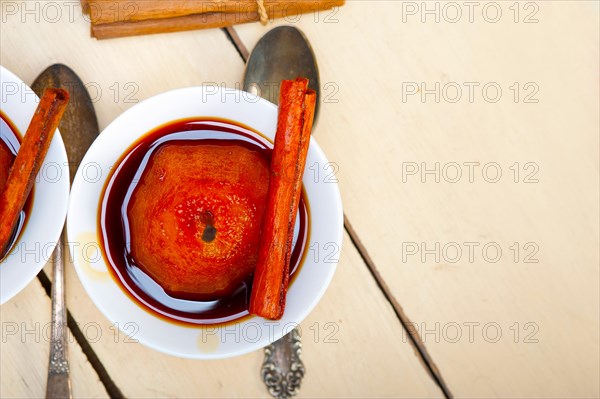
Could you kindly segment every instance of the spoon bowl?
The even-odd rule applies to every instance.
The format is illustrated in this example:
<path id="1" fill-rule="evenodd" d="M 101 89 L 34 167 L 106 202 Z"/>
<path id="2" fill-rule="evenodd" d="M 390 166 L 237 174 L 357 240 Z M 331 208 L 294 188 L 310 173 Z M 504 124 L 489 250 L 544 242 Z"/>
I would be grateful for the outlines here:
<path id="1" fill-rule="evenodd" d="M 317 92 L 317 103 L 315 111 L 315 122 L 318 116 L 320 100 L 320 83 L 318 67 L 314 53 L 305 35 L 295 27 L 289 26 L 281 26 L 271 30 L 261 38 L 251 53 L 246 66 L 244 78 L 244 90 L 266 99 L 274 104 L 278 104 L 279 98 L 279 88 L 281 80 L 293 79 L 299 76 L 309 78 L 309 87 Z"/>

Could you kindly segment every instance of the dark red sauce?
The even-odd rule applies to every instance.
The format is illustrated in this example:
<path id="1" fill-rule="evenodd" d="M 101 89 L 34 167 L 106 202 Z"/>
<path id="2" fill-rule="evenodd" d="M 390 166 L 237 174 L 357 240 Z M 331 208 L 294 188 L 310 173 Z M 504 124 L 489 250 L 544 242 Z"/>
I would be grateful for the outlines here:
<path id="1" fill-rule="evenodd" d="M 208 298 L 204 295 L 181 295 L 166 289 L 150 276 L 133 256 L 131 245 L 131 224 L 128 217 L 131 199 L 144 175 L 148 170 L 152 155 L 168 144 L 223 146 L 242 146 L 259 154 L 269 165 L 272 149 L 272 143 L 256 132 L 227 120 L 210 120 L 184 119 L 161 126 L 147 134 L 132 146 L 119 160 L 107 182 L 100 204 L 99 223 L 103 253 L 110 266 L 111 274 L 126 293 L 145 309 L 170 321 L 191 324 L 209 324 L 226 323 L 248 315 L 248 308 L 254 273 L 249 273 L 239 284 L 227 293 L 216 297 Z M 303 260 L 309 233 L 308 203 L 303 192 L 296 223 L 290 273 L 293 277 Z M 214 231 L 208 229 L 203 232 L 203 240 L 212 242 Z"/>
<path id="2" fill-rule="evenodd" d="M 4 113 L 0 112 L 0 193 L 4 189 L 9 172 L 20 146 L 21 140 L 18 130 L 10 120 Z M 6 254 L 0 253 L 0 261 L 5 255 L 9 253 L 13 246 L 17 241 L 24 230 L 30 214 L 33 201 L 34 191 L 33 187 L 19 216 L 19 220 L 16 227 L 13 231 L 9 246 Z"/>

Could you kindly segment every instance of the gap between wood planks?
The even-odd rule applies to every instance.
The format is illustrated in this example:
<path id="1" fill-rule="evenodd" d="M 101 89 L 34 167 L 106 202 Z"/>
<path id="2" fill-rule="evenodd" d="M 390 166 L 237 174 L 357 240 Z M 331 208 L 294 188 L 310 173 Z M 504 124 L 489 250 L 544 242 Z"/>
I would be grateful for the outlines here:
<path id="1" fill-rule="evenodd" d="M 85 337 L 69 310 L 67 308 L 67 325 L 85 355 L 101 381 L 110 398 L 115 399 L 124 398 L 123 394 L 111 378 L 106 369 Z M 43 268 L 37 276 L 39 281 L 45 290 L 46 294 L 51 298 L 51 289 L 52 283 Z"/>
<path id="2" fill-rule="evenodd" d="M 415 329 L 411 327 L 412 323 L 405 313 L 403 309 L 394 296 L 369 255 L 365 247 L 360 240 L 357 233 L 352 226 L 345 213 L 344 216 L 344 227 L 350 238 L 352 243 L 358 252 L 386 299 L 392 307 L 404 330 L 407 332 L 413 346 L 419 358 L 431 377 L 432 377 L 447 399 L 453 398 L 452 394 L 449 390 L 440 372 L 427 350 L 424 343 L 419 334 Z M 244 62 L 247 62 L 250 53 L 233 27 L 227 27 L 222 29 L 234 46 Z"/>
<path id="3" fill-rule="evenodd" d="M 446 399 L 452 399 L 453 396 L 443 379 L 442 375 L 429 354 L 419 334 L 413 326 L 413 324 L 404 312 L 403 308 L 394 297 L 389 287 L 377 269 L 374 263 L 345 214 L 344 215 L 344 227 L 349 236 L 352 243 L 357 250 L 386 299 L 391 305 L 403 328 L 408 334 L 410 340 L 420 359 L 430 375 L 442 391 Z"/>

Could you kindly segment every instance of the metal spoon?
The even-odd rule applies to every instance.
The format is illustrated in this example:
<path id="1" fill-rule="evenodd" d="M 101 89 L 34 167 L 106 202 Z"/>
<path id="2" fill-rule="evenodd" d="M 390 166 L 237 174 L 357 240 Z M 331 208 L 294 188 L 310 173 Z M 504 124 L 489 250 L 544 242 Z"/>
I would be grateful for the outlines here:
<path id="1" fill-rule="evenodd" d="M 99 131 L 96 116 L 91 99 L 85 87 L 78 76 L 67 66 L 60 64 L 54 64 L 41 73 L 33 83 L 32 88 L 39 97 L 46 87 L 60 87 L 66 89 L 70 95 L 70 101 L 59 125 L 59 130 L 64 141 L 69 161 L 70 182 L 72 182 L 78 167 L 88 148 L 98 135 Z M 51 344 L 46 394 L 46 398 L 72 398 L 67 351 L 67 314 L 65 297 L 63 248 L 66 235 L 64 230 L 52 256 L 53 265 L 52 294 L 52 317 Z"/>
<path id="2" fill-rule="evenodd" d="M 315 123 L 318 116 L 320 101 L 320 84 L 318 68 L 313 51 L 305 35 L 299 29 L 289 26 L 282 26 L 273 29 L 263 36 L 256 45 L 247 62 L 244 78 L 244 90 L 262 97 L 275 104 L 279 102 L 279 87 L 282 80 L 295 78 L 300 76 L 309 78 L 309 87 L 317 92 L 317 101 L 315 113 Z M 265 348 L 265 357 L 261 371 L 261 376 L 271 395 L 276 398 L 290 398 L 298 393 L 305 373 L 304 365 L 300 358 L 301 350 L 301 341 L 299 331 L 295 329 L 288 334 Z"/>
<path id="3" fill-rule="evenodd" d="M 317 103 L 315 113 L 315 122 L 318 116 L 320 101 L 320 83 L 318 67 L 314 53 L 305 35 L 297 28 L 290 26 L 281 26 L 271 30 L 262 37 L 252 51 L 246 65 L 243 87 L 245 91 L 255 94 L 275 104 L 279 102 L 279 88 L 281 80 L 305 77 L 309 79 L 309 87 L 317 92 Z"/>

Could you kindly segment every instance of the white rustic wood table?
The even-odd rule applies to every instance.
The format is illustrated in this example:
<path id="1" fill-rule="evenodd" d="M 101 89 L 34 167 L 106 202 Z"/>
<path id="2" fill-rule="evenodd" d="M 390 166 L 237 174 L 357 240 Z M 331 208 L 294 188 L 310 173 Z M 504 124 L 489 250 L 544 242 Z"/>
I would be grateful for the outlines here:
<path id="1" fill-rule="evenodd" d="M 299 397 L 527 397 L 596 397 L 600 396 L 599 295 L 599 87 L 599 3 L 595 1 L 472 2 L 350 1 L 337 10 L 272 21 L 265 28 L 258 23 L 236 26 L 232 32 L 240 37 L 236 47 L 222 29 L 207 30 L 98 41 L 89 37 L 89 26 L 76 2 L 1 1 L 0 63 L 29 83 L 45 68 L 56 61 L 70 66 L 80 75 L 92 94 L 101 129 L 138 101 L 173 88 L 209 83 L 239 88 L 244 68 L 244 47 L 250 50 L 268 29 L 283 24 L 294 24 L 307 34 L 318 58 L 324 95 L 315 137 L 337 169 L 347 222 L 342 254 L 334 280 L 320 304 L 302 325 L 306 375 Z M 221 361 L 194 361 L 170 357 L 129 341 L 95 308 L 70 265 L 67 270 L 68 307 L 76 330 L 69 349 L 74 397 L 268 397 L 259 375 L 263 351 Z M 0 398 L 44 396 L 49 341 L 43 330 L 50 318 L 50 299 L 38 278 L 1 308 Z M 62 14 L 53 14 L 48 4 L 55 3 Z"/>

